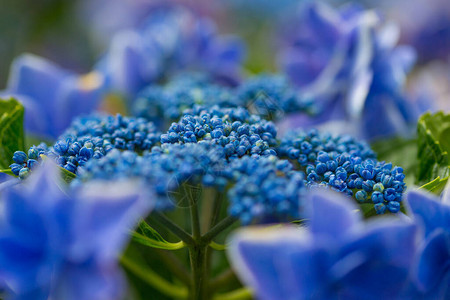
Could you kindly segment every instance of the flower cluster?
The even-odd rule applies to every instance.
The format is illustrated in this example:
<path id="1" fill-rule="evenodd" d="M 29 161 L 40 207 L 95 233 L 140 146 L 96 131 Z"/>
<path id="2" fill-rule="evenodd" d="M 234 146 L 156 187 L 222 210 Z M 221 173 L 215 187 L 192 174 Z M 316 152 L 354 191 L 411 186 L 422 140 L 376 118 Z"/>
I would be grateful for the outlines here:
<path id="1" fill-rule="evenodd" d="M 220 190 L 224 189 L 230 176 L 226 176 L 225 157 L 223 148 L 206 142 L 196 144 L 178 145 L 163 145 L 159 147 L 154 147 L 151 152 L 146 152 L 141 157 L 136 152 L 113 150 L 101 159 L 89 161 L 80 171 L 78 176 L 72 185 L 79 185 L 85 182 L 97 179 L 107 180 L 136 178 L 145 181 L 145 185 L 158 197 L 157 210 L 163 210 L 174 207 L 179 199 L 174 199 L 177 194 L 183 194 L 177 190 L 184 184 L 192 186 L 200 185 L 214 187 Z"/>
<path id="2" fill-rule="evenodd" d="M 117 116 L 95 115 L 77 118 L 59 139 L 55 142 L 53 146 L 48 148 L 43 144 L 31 147 L 28 153 L 30 159 L 26 162 L 27 158 L 24 152 L 16 152 L 13 159 L 16 162 L 10 166 L 14 174 L 24 178 L 27 176 L 31 168 L 40 160 L 40 156 L 44 155 L 52 159 L 61 167 L 72 173 L 76 174 L 78 167 L 83 165 L 92 158 L 97 159 L 101 158 L 114 148 L 124 150 L 130 150 L 140 152 L 151 149 L 159 140 L 160 135 L 153 124 L 141 118 L 124 117 L 119 114 Z"/>
<path id="3" fill-rule="evenodd" d="M 210 140 L 224 147 L 226 156 L 230 157 L 234 156 L 241 157 L 245 155 L 266 156 L 276 154 L 272 147 L 276 145 L 276 139 L 277 131 L 275 125 L 271 122 L 251 114 L 245 109 L 241 107 L 235 108 L 220 108 L 216 106 L 206 109 L 200 106 L 195 106 L 190 112 L 184 115 L 178 123 L 173 123 L 166 134 L 161 135 L 161 144 L 188 143 L 196 143 L 203 140 Z"/>
<path id="4" fill-rule="evenodd" d="M 218 105 L 222 107 L 234 107 L 238 106 L 231 89 L 211 82 L 211 79 L 201 75 L 189 73 L 177 76 L 164 86 L 151 85 L 140 92 L 137 97 L 132 107 L 133 115 L 144 118 L 158 124 L 162 127 L 168 122 L 177 120 L 181 117 L 184 110 L 195 105 L 209 106 Z"/>
<path id="5" fill-rule="evenodd" d="M 21 179 L 25 179 L 29 175 L 30 171 L 36 167 L 39 163 L 40 155 L 47 153 L 48 149 L 46 144 L 42 143 L 37 146 L 32 146 L 28 151 L 28 155 L 22 151 L 16 151 L 13 156 L 14 163 L 10 165 L 11 170 L 15 176 L 17 176 Z"/>
<path id="6" fill-rule="evenodd" d="M 313 113 L 315 110 L 315 103 L 309 98 L 300 93 L 294 86 L 290 84 L 289 80 L 283 76 L 279 75 L 272 75 L 266 74 L 253 77 L 243 82 L 236 90 L 236 97 L 241 105 L 248 107 L 253 113 L 269 119 L 280 119 L 284 114 L 304 112 Z"/>
<path id="7" fill-rule="evenodd" d="M 295 171 L 292 164 L 286 160 L 279 160 L 274 156 L 254 158 L 246 156 L 240 159 L 233 160 L 229 167 L 234 172 L 235 185 L 228 191 L 229 205 L 228 211 L 231 216 L 239 217 L 241 223 L 245 225 L 250 223 L 255 220 L 262 222 L 267 222 L 282 221 L 292 219 L 298 219 L 300 214 L 302 199 L 305 192 L 305 186 L 304 173 L 300 171 Z"/>
<path id="8" fill-rule="evenodd" d="M 374 159 L 375 155 L 367 144 L 359 142 L 348 136 L 341 136 L 333 137 L 329 134 L 320 133 L 314 129 L 308 132 L 295 132 L 290 134 L 282 142 L 278 152 L 282 157 L 286 157 L 298 163 L 301 169 L 306 171 L 308 186 L 325 186 L 337 191 L 353 196 L 361 203 L 373 203 L 376 213 L 383 214 L 388 209 L 392 214 L 400 211 L 402 195 L 406 188 L 404 181 L 405 176 L 401 167 L 393 167 L 391 163 L 378 162 Z"/>

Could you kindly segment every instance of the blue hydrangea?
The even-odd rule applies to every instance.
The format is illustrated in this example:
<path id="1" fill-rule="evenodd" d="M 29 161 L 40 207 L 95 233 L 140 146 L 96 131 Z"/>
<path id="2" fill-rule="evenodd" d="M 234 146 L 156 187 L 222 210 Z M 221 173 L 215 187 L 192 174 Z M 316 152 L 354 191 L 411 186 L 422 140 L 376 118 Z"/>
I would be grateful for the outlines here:
<path id="1" fill-rule="evenodd" d="M 132 110 L 134 116 L 141 117 L 154 122 L 161 127 L 179 119 L 185 109 L 191 108 L 195 105 L 209 106 L 218 105 L 222 107 L 236 107 L 238 104 L 231 89 L 213 83 L 205 75 L 189 73 L 177 76 L 164 86 L 152 85 L 148 87 L 139 93 L 136 100 L 133 105 Z"/>
<path id="2" fill-rule="evenodd" d="M 228 192 L 229 206 L 228 210 L 229 214 L 239 218 L 244 225 L 256 220 L 260 222 L 268 222 L 285 221 L 291 219 L 298 219 L 300 216 L 302 198 L 305 192 L 304 173 L 294 170 L 292 164 L 286 160 L 280 160 L 274 156 L 256 158 L 248 157 L 233 160 L 230 167 L 234 174 L 235 182 L 234 186 Z"/>
<path id="3" fill-rule="evenodd" d="M 308 132 L 293 132 L 283 139 L 277 153 L 282 157 L 286 157 L 298 164 L 299 168 L 306 171 L 306 178 L 308 187 L 324 186 L 354 197 L 359 203 L 372 203 L 377 214 L 382 214 L 386 212 L 396 213 L 400 211 L 402 196 L 407 187 L 404 181 L 405 176 L 401 167 L 395 167 L 390 163 L 376 161 L 374 153 L 366 143 L 357 141 L 349 136 L 333 136 L 329 134 L 312 130 Z"/>
<path id="4" fill-rule="evenodd" d="M 240 80 L 242 63 L 245 55 L 245 48 L 242 42 L 238 37 L 221 35 L 217 32 L 214 22 L 208 18 L 200 17 L 185 7 L 178 5 L 166 5 L 152 11 L 152 12 L 139 29 L 121 31 L 113 37 L 109 50 L 98 66 L 99 73 L 104 74 L 109 88 L 113 91 L 117 91 L 133 99 L 140 90 L 147 86 L 168 78 L 182 70 L 198 70 L 207 73 L 216 81 L 234 85 Z"/>
<path id="5" fill-rule="evenodd" d="M 13 155 L 13 159 L 14 163 L 9 166 L 14 175 L 19 177 L 21 179 L 25 179 L 36 166 L 40 164 L 41 155 L 45 155 L 48 151 L 48 146 L 44 143 L 42 143 L 37 146 L 33 146 L 28 150 L 28 154 L 22 151 L 16 151 Z"/>
<path id="6" fill-rule="evenodd" d="M 243 158 L 234 158 L 227 159 L 224 148 L 211 142 L 203 141 L 198 143 L 176 144 L 164 144 L 160 147 L 156 147 L 140 156 L 133 152 L 113 150 L 104 157 L 98 160 L 91 160 L 80 169 L 78 177 L 72 184 L 79 185 L 94 179 L 115 179 L 138 178 L 145 181 L 145 185 L 158 196 L 157 209 L 162 210 L 174 208 L 182 203 L 187 197 L 185 188 L 198 190 L 205 187 L 214 187 L 220 192 L 227 193 L 229 201 L 228 211 L 230 215 L 240 219 L 243 224 L 248 224 L 252 222 L 265 222 L 279 220 L 296 219 L 299 215 L 301 199 L 305 187 L 303 173 L 293 170 L 293 166 L 286 160 L 279 160 L 276 156 L 254 158 L 247 156 Z M 232 188 L 226 192 L 227 187 Z"/>
<path id="7" fill-rule="evenodd" d="M 78 167 L 83 165 L 92 158 L 97 159 L 101 158 L 114 148 L 122 150 L 130 150 L 140 152 L 150 149 L 159 142 L 160 135 L 153 123 L 149 122 L 141 118 L 123 117 L 119 113 L 117 116 L 97 115 L 93 115 L 85 117 L 80 117 L 74 120 L 71 125 L 59 139 L 55 142 L 53 146 L 48 148 L 44 145 L 30 147 L 28 154 L 30 159 L 25 163 L 17 163 L 15 154 L 15 163 L 10 166 L 14 174 L 22 178 L 26 177 L 34 165 L 38 164 L 41 159 L 40 155 L 44 155 L 52 159 L 61 167 L 68 171 L 76 174 Z"/>
<path id="8" fill-rule="evenodd" d="M 279 119 L 285 114 L 296 112 L 304 112 L 313 113 L 315 108 L 312 99 L 301 95 L 290 83 L 284 76 L 266 74 L 253 77 L 243 82 L 236 90 L 236 97 L 241 105 L 248 107 L 252 113 L 257 114 L 269 119 Z"/>
<path id="9" fill-rule="evenodd" d="M 11 71 L 6 90 L 0 92 L 0 97 L 12 96 L 20 101 L 25 108 L 25 118 L 24 126 L 27 131 L 37 136 L 49 139 L 54 139 L 61 135 L 75 117 L 92 112 L 97 109 L 102 99 L 103 94 L 104 80 L 103 76 L 96 72 L 92 72 L 84 75 L 79 75 L 64 69 L 43 58 L 29 54 L 24 54 L 14 60 L 11 67 Z"/>
<path id="10" fill-rule="evenodd" d="M 131 183 L 108 184 L 97 182 L 78 190 L 61 189 L 59 172 L 54 164 L 48 161 L 26 180 L 14 185 L 2 186 L 1 200 L 2 206 L 2 220 L 0 224 L 0 283 L 7 299 L 84 299 L 88 300 L 111 299 L 119 299 L 123 297 L 125 284 L 122 272 L 117 260 L 126 247 L 130 237 L 128 233 L 141 217 L 145 217 L 151 205 L 141 192 L 138 186 Z"/>
<path id="11" fill-rule="evenodd" d="M 161 144 L 189 143 L 196 143 L 203 140 L 210 140 L 224 147 L 226 156 L 229 157 L 241 157 L 245 155 L 266 156 L 276 154 L 272 148 L 277 143 L 276 139 L 277 131 L 275 126 L 272 122 L 262 119 L 258 116 L 250 114 L 247 110 L 241 107 L 235 108 L 220 108 L 216 106 L 206 109 L 200 106 L 194 106 L 194 108 L 185 112 L 187 112 L 178 123 L 172 123 L 167 133 L 161 135 Z"/>
<path id="12" fill-rule="evenodd" d="M 180 199 L 175 198 L 182 193 L 177 190 L 184 184 L 194 187 L 199 185 L 216 188 L 223 191 L 228 181 L 231 177 L 231 173 L 227 172 L 227 163 L 223 148 L 212 143 L 202 142 L 195 144 L 177 145 L 166 144 L 159 147 L 154 147 L 151 152 L 146 152 L 141 156 L 131 151 L 125 151 L 121 152 L 115 149 L 99 160 L 92 160 L 87 163 L 79 170 L 79 174 L 73 184 L 78 185 L 96 179 L 110 180 L 115 179 L 138 178 L 145 181 L 145 185 L 151 189 L 157 196 L 157 209 L 162 210 L 174 207 Z"/>
<path id="13" fill-rule="evenodd" d="M 289 23 L 289 27 L 284 30 L 279 58 L 282 68 L 293 82 L 306 94 L 315 98 L 320 104 L 321 110 L 319 119 L 307 120 L 300 115 L 290 120 L 291 126 L 300 127 L 321 121 L 336 121 L 345 122 L 362 137 L 371 139 L 399 134 L 411 134 L 418 116 L 415 112 L 423 110 L 406 96 L 403 90 L 406 78 L 415 62 L 415 51 L 410 47 L 397 45 L 397 32 L 395 26 L 383 26 L 380 16 L 376 12 L 364 10 L 359 4 L 346 5 L 336 9 L 322 2 L 309 2 L 303 4 L 294 21 Z"/>
<path id="14" fill-rule="evenodd" d="M 305 201 L 305 215 L 308 225 L 300 228 L 291 226 L 264 228 L 244 228 L 232 237 L 228 248 L 229 256 L 234 269 L 244 284 L 248 285 L 256 293 L 255 298 L 268 300 L 289 299 L 418 299 L 417 295 L 405 290 L 409 283 L 411 267 L 414 263 L 417 246 L 417 226 L 410 221 L 398 219 L 378 219 L 369 224 L 364 223 L 357 205 L 349 199 L 341 194 L 321 190 L 309 194 Z M 429 299 L 446 299 L 444 298 L 425 298 Z"/>

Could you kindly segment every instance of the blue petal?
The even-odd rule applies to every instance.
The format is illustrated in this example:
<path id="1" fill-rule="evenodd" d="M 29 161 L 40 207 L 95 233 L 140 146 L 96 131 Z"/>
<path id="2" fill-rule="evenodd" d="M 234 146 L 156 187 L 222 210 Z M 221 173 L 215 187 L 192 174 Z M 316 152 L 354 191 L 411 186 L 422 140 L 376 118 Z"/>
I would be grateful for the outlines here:
<path id="1" fill-rule="evenodd" d="M 416 272 L 416 279 L 420 288 L 424 291 L 428 292 L 433 289 L 436 290 L 441 290 L 448 287 L 450 284 L 450 233 L 438 229 L 431 234 L 424 243 L 424 247 L 420 254 Z"/>
<path id="2" fill-rule="evenodd" d="M 292 287 L 292 278 L 287 282 L 288 277 L 285 275 L 291 275 L 292 266 L 289 266 L 289 270 L 285 270 L 285 263 L 279 264 L 281 258 L 285 257 L 286 251 L 293 253 L 309 253 L 309 249 L 308 242 L 301 238 L 301 231 L 295 230 L 288 230 L 252 229 L 243 230 L 234 236 L 231 241 L 229 252 L 230 259 L 233 263 L 233 267 L 242 280 L 254 290 L 260 299 L 270 300 L 281 299 L 298 299 L 302 294 L 291 295 L 292 289 L 301 289 L 302 286 Z M 298 260 L 297 264 L 308 263 L 308 260 Z M 303 270 L 308 274 L 309 270 Z"/>
<path id="3" fill-rule="evenodd" d="M 331 192 L 327 190 L 318 190 L 310 193 L 309 199 L 306 200 L 306 216 L 310 223 L 311 232 L 315 235 L 322 236 L 333 239 L 338 239 L 342 236 L 344 236 L 360 222 L 361 216 L 357 213 L 358 207 L 347 197 L 340 193 Z"/>
<path id="4" fill-rule="evenodd" d="M 431 194 L 419 191 L 412 191 L 407 194 L 407 198 L 410 208 L 413 213 L 415 217 L 421 221 L 425 227 L 425 231 L 426 235 L 430 234 L 433 231 L 438 228 L 442 228 L 445 230 L 450 231 L 450 206 L 439 202 L 439 199 Z"/>
<path id="5" fill-rule="evenodd" d="M 407 282 L 410 265 L 412 264 L 415 251 L 416 227 L 413 223 L 384 220 L 374 224 L 360 233 L 363 235 L 354 237 L 352 241 L 340 248 L 341 258 L 334 266 L 331 271 L 335 280 L 342 287 L 342 293 L 348 296 L 369 295 L 375 299 L 388 298 L 400 293 Z"/>

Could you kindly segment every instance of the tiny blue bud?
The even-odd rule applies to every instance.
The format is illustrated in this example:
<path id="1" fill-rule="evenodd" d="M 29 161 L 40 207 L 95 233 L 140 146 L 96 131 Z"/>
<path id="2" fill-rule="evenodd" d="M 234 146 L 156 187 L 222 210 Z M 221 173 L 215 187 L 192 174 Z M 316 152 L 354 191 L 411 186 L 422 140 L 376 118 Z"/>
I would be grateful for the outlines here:
<path id="1" fill-rule="evenodd" d="M 368 193 L 363 190 L 359 191 L 355 194 L 356 199 L 361 202 L 365 201 L 366 200 L 367 200 L 368 195 L 366 194 Z"/>
<path id="2" fill-rule="evenodd" d="M 30 170 L 27 168 L 22 168 L 19 173 L 19 177 L 20 179 L 24 179 L 29 176 Z"/>
<path id="3" fill-rule="evenodd" d="M 396 201 L 390 201 L 387 206 L 389 211 L 393 213 L 396 213 L 400 211 L 400 203 Z"/>
<path id="4" fill-rule="evenodd" d="M 15 153 L 14 151 L 13 158 L 14 162 L 18 164 L 23 164 L 27 160 L 27 156 L 25 152 L 21 151 L 16 151 Z"/>
<path id="5" fill-rule="evenodd" d="M 34 148 L 30 148 L 28 152 L 28 157 L 31 159 L 37 159 L 39 156 L 39 152 L 38 150 Z"/>
<path id="6" fill-rule="evenodd" d="M 377 214 L 384 214 L 385 210 L 386 210 L 386 206 L 382 203 L 378 203 L 374 205 L 375 210 Z"/>
<path id="7" fill-rule="evenodd" d="M 373 203 L 383 203 L 384 201 L 383 195 L 382 193 L 378 191 L 374 191 L 372 194 L 371 198 Z"/>

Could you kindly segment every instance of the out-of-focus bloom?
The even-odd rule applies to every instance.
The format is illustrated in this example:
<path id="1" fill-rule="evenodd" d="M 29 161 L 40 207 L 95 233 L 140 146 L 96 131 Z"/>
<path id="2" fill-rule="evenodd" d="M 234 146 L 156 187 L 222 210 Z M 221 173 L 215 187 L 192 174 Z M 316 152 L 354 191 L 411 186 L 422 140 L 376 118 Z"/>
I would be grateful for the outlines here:
<path id="1" fill-rule="evenodd" d="M 411 129 L 408 125 L 414 124 L 417 117 L 411 103 L 403 94 L 403 85 L 407 74 L 415 61 L 415 54 L 412 48 L 397 45 L 399 35 L 396 27 L 392 25 L 381 26 L 380 17 L 373 11 L 366 11 L 357 6 L 345 6 L 337 11 L 323 4 L 314 3 L 301 6 L 298 24 L 292 25 L 282 41 L 282 50 L 279 56 L 281 66 L 293 82 L 299 86 L 306 97 L 311 97 L 322 103 L 323 111 L 318 118 L 306 120 L 304 116 L 291 118 L 291 126 L 335 120 L 348 120 L 351 127 L 356 127 L 362 137 L 371 138 L 396 134 L 407 134 Z"/>
<path id="2" fill-rule="evenodd" d="M 94 72 L 81 76 L 59 67 L 47 60 L 30 54 L 25 54 L 17 58 L 13 63 L 7 87 L 1 94 L 15 97 L 25 106 L 25 129 L 29 132 L 47 138 L 55 138 L 62 133 L 71 122 L 74 117 L 81 114 L 90 112 L 99 106 L 102 96 L 103 77 L 100 73 Z"/>
<path id="3" fill-rule="evenodd" d="M 180 6 L 169 6 L 154 10 L 140 29 L 121 31 L 113 39 L 109 50 L 98 66 L 98 70 L 104 74 L 111 90 L 120 92 L 132 98 L 146 85 L 160 81 L 181 70 L 195 70 L 205 72 L 219 81 L 234 84 L 240 78 L 241 64 L 244 57 L 244 48 L 242 42 L 237 37 L 218 35 L 214 24 L 210 19 L 198 17 L 189 10 Z"/>
<path id="4" fill-rule="evenodd" d="M 243 230 L 232 238 L 229 255 L 233 265 L 241 279 L 253 289 L 260 299 L 378 299 L 385 298 L 394 299 L 399 296 L 407 282 L 409 268 L 414 256 L 415 246 L 416 226 L 410 222 L 398 220 L 382 219 L 366 225 L 362 224 L 357 208 L 351 201 L 338 194 L 330 194 L 324 191 L 318 191 L 305 203 L 309 226 L 300 228 L 254 229 Z"/>
<path id="5" fill-rule="evenodd" d="M 413 273 L 415 281 L 420 291 L 423 292 L 426 299 L 450 299 L 450 195 L 448 194 L 449 188 L 447 187 L 442 201 L 430 194 L 426 194 L 418 191 L 410 192 L 407 197 L 410 208 L 416 219 L 423 225 L 425 238 L 419 251 L 418 260 Z"/>
<path id="6" fill-rule="evenodd" d="M 448 60 L 450 51 L 450 7 L 448 1 L 444 0 L 430 0 L 426 1 L 418 0 L 402 0 L 398 1 L 374 1 L 373 5 L 381 6 L 386 15 L 397 22 L 402 29 L 402 40 L 414 46 L 418 52 L 418 57 L 420 62 L 426 62 L 438 59 Z"/>
<path id="7" fill-rule="evenodd" d="M 133 183 L 123 183 L 106 187 L 99 182 L 72 193 L 60 189 L 62 183 L 58 182 L 59 172 L 54 164 L 47 163 L 26 181 L 16 187 L 9 187 L 2 190 L 1 205 L 0 242 L 0 280 L 11 299 L 54 299 L 120 299 L 124 284 L 117 262 L 117 257 L 125 246 L 128 239 L 128 230 L 136 223 L 138 218 L 145 216 L 150 206 L 142 197 Z"/>

